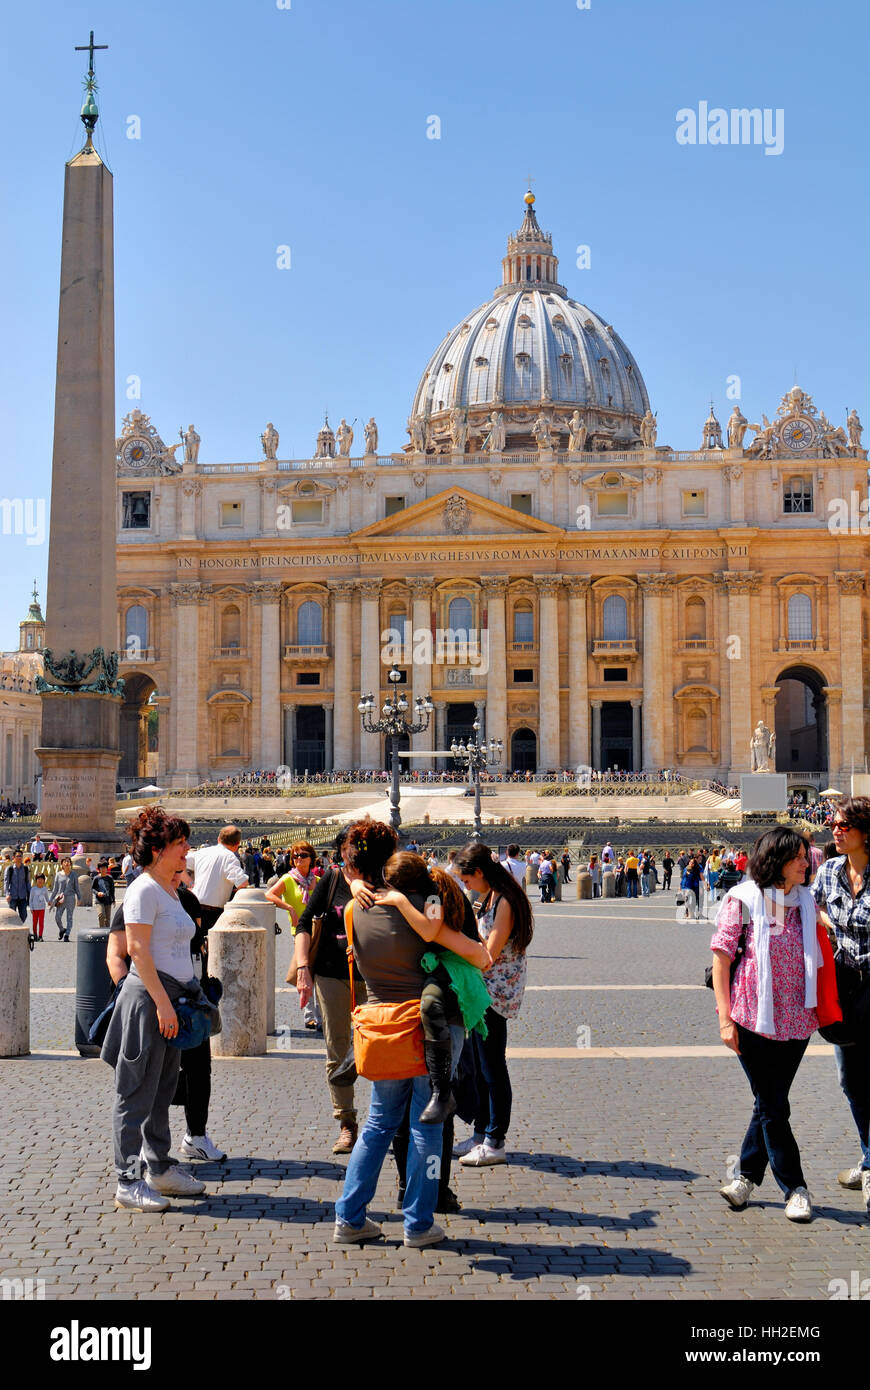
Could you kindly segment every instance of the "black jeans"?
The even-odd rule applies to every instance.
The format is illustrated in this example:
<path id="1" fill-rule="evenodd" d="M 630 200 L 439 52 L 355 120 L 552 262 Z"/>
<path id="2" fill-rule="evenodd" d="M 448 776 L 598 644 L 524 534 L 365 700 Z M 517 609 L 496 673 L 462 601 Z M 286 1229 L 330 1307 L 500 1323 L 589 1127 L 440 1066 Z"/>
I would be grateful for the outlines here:
<path id="1" fill-rule="evenodd" d="M 481 1106 L 474 1123 L 475 1133 L 485 1133 L 487 1143 L 498 1148 L 503 1144 L 510 1123 L 512 1103 L 512 1090 L 506 1060 L 507 1020 L 490 1006 L 485 1017 L 488 1035 L 484 1041 L 476 1031 L 472 1036 L 479 1076 L 478 1081 L 481 1094 Z"/>
<path id="2" fill-rule="evenodd" d="M 211 1063 L 210 1040 L 206 1040 L 197 1047 L 181 1050 L 181 1066 L 173 1104 L 184 1106 L 188 1134 L 197 1137 L 206 1134 L 211 1088 Z"/>
<path id="3" fill-rule="evenodd" d="M 737 1024 L 740 1053 L 739 1060 L 748 1079 L 755 1099 L 751 1120 L 742 1144 L 740 1159 L 740 1173 L 757 1185 L 761 1183 L 769 1161 L 774 1178 L 787 1197 L 796 1187 L 805 1186 L 798 1147 L 789 1123 L 790 1109 L 788 1094 L 810 1039 L 778 1041 L 754 1033 Z"/>
<path id="4" fill-rule="evenodd" d="M 28 911 L 28 902 L 27 898 L 21 899 L 12 898 L 11 903 L 12 909 L 17 912 L 22 923 L 26 923 Z"/>

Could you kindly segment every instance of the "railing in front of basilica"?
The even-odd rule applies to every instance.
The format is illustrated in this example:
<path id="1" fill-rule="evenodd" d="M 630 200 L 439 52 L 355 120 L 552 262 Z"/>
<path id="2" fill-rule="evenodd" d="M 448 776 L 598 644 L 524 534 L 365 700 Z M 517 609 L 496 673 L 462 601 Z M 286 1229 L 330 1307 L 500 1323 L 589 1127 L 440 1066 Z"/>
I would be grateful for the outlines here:
<path id="1" fill-rule="evenodd" d="M 494 463 L 527 465 L 541 462 L 541 454 L 536 451 L 506 451 L 499 453 L 469 453 L 458 456 L 450 452 L 420 454 L 372 455 L 353 457 L 338 455 L 333 456 L 275 460 L 267 459 L 252 463 L 197 464 L 195 469 L 198 474 L 217 475 L 295 471 L 357 469 L 365 467 L 402 467 L 412 463 L 426 465 L 452 465 L 459 459 L 463 466 L 491 467 Z M 623 450 L 588 452 L 555 451 L 558 460 L 565 463 L 602 465 L 624 463 L 638 466 L 652 458 L 657 462 L 710 462 L 710 452 L 699 451 L 649 450 L 639 448 L 635 450 Z"/>

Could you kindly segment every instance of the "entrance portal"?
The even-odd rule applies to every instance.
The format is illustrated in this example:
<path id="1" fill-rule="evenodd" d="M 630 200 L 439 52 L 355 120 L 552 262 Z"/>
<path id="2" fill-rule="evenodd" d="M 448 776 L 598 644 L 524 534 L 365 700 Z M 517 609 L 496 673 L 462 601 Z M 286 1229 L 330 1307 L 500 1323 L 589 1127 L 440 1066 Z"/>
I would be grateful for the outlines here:
<path id="1" fill-rule="evenodd" d="M 322 706 L 300 706 L 296 713 L 296 734 L 294 752 L 294 767 L 296 772 L 312 774 L 325 771 L 325 713 Z"/>
<path id="2" fill-rule="evenodd" d="M 601 736 L 600 765 L 603 774 L 614 769 L 621 771 L 631 771 L 633 767 L 633 713 L 631 703 L 626 701 L 618 702 L 607 701 L 602 704 L 601 713 Z"/>
<path id="3" fill-rule="evenodd" d="M 527 728 L 521 728 L 515 731 L 511 739 L 511 771 L 520 772 L 537 772 L 537 742 L 535 733 Z"/>
<path id="4" fill-rule="evenodd" d="M 822 677 L 810 667 L 794 666 L 782 672 L 776 683 L 779 688 L 775 703 L 776 770 L 784 773 L 805 772 L 819 772 L 827 770 L 828 755 L 827 705 Z"/>

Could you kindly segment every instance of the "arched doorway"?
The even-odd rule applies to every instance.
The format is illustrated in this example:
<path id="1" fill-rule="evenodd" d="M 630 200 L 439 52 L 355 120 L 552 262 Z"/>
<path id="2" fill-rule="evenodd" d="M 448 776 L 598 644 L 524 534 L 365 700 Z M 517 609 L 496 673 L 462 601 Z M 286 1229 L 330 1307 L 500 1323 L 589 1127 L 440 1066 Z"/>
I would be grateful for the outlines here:
<path id="1" fill-rule="evenodd" d="M 325 712 L 322 706 L 299 706 L 296 715 L 296 732 L 294 756 L 295 770 L 299 773 L 316 773 L 325 771 L 325 753 L 326 749 L 325 728 Z"/>
<path id="2" fill-rule="evenodd" d="M 775 705 L 776 771 L 788 773 L 826 771 L 828 764 L 828 723 L 827 702 L 824 692 L 824 679 L 810 667 L 792 666 L 783 671 L 777 680 L 778 691 Z"/>
<path id="3" fill-rule="evenodd" d="M 157 751 L 157 709 L 148 703 L 157 690 L 155 681 L 143 673 L 134 672 L 124 676 L 124 695 L 120 713 L 120 736 L 121 760 L 119 765 L 118 778 L 123 788 L 130 783 L 147 781 L 150 775 L 148 769 L 148 753 Z"/>
<path id="4" fill-rule="evenodd" d="M 530 729 L 523 727 L 515 731 L 511 739 L 511 772 L 537 772 L 537 741 L 535 733 Z"/>
<path id="5" fill-rule="evenodd" d="M 622 771 L 631 771 L 633 767 L 633 713 L 631 703 L 626 701 L 605 701 L 602 706 L 601 715 L 601 767 L 604 772 L 614 769 Z"/>

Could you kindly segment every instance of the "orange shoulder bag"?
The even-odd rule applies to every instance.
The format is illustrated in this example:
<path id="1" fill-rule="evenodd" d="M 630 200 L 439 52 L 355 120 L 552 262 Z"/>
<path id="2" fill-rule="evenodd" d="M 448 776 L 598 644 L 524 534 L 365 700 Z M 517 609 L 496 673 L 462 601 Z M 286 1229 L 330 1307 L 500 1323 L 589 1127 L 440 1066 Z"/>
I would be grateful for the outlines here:
<path id="1" fill-rule="evenodd" d="M 372 1081 L 405 1079 L 426 1074 L 419 998 L 398 1003 L 377 1003 L 355 1004 L 353 947 L 353 902 L 345 908 L 348 945 L 349 976 L 355 1065 L 358 1075 Z"/>

